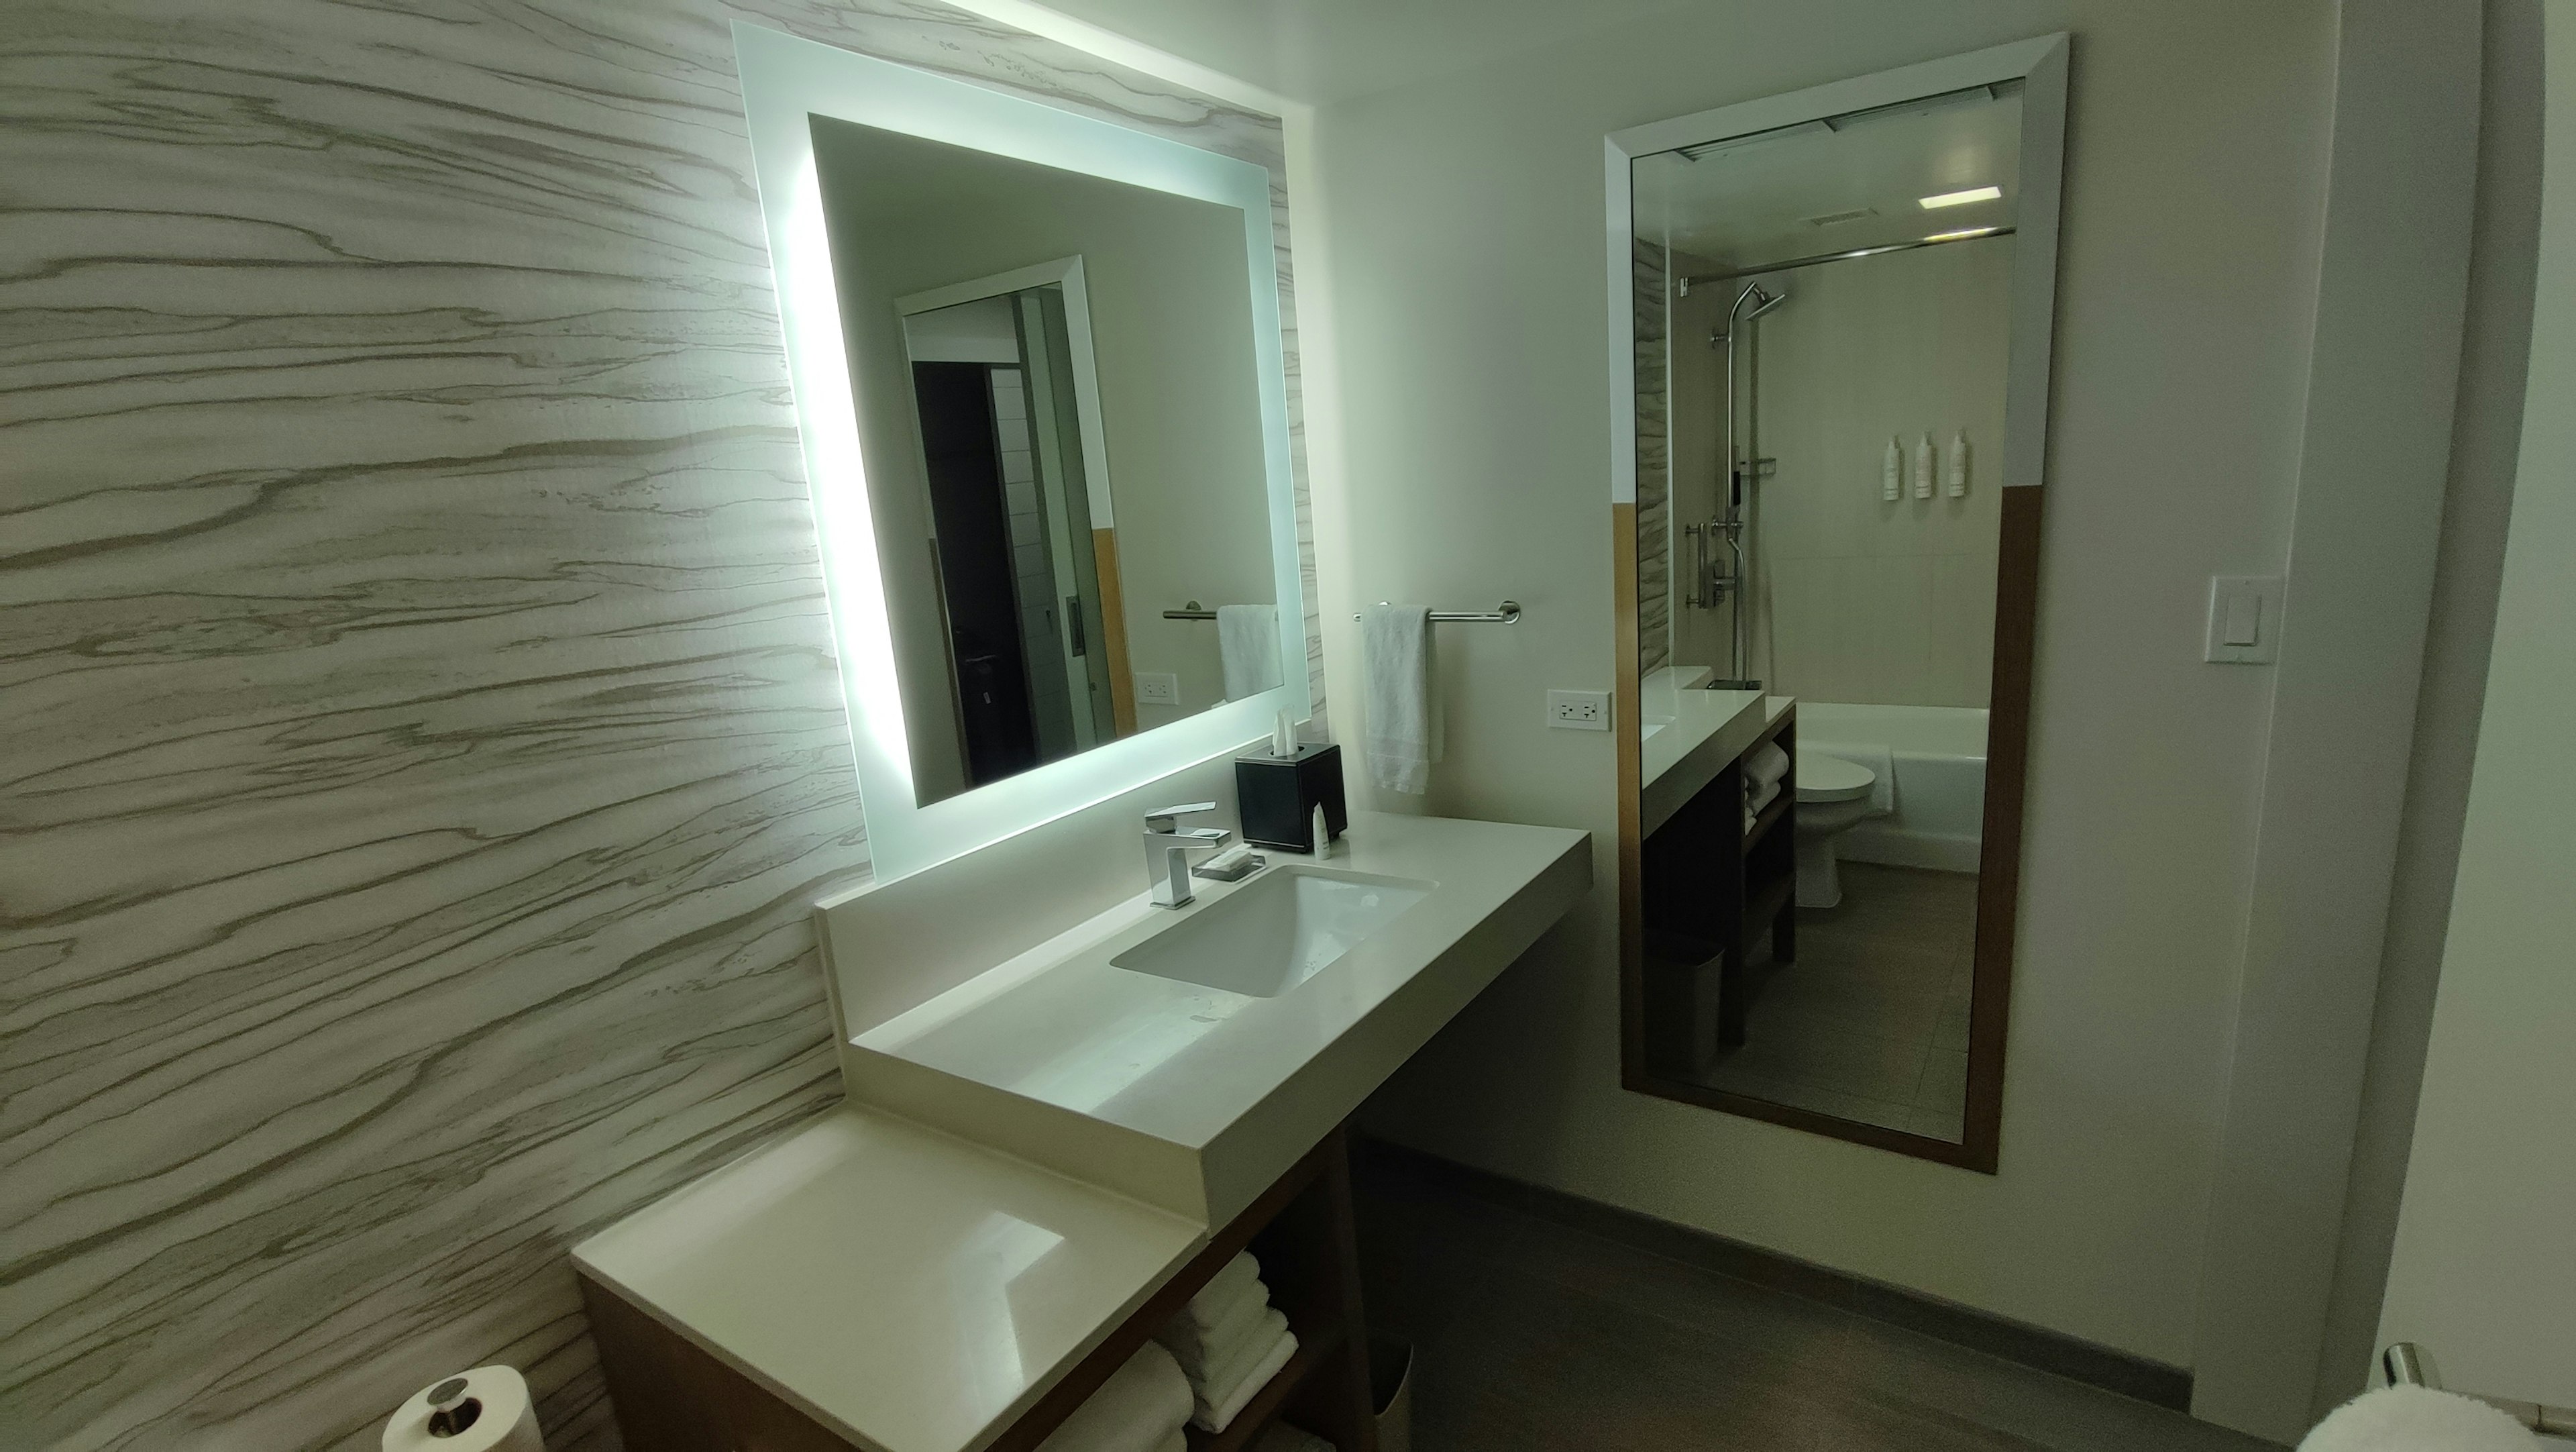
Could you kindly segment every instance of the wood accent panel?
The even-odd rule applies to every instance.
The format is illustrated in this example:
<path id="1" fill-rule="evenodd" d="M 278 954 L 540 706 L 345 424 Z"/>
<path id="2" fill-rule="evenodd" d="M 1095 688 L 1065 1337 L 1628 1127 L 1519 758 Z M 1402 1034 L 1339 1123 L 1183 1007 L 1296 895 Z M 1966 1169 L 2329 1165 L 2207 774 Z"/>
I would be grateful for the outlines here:
<path id="1" fill-rule="evenodd" d="M 1996 1172 L 2017 913 L 2031 708 L 2040 542 L 2045 486 L 2031 485 L 2003 488 L 1984 812 L 1981 832 L 1976 939 L 1973 958 L 1963 1164 L 1990 1174 Z"/>
<path id="2" fill-rule="evenodd" d="M 1611 507 L 1614 601 L 1614 734 L 1616 738 L 1616 849 L 1618 882 L 1622 1084 L 1628 1089 L 1651 1093 L 1647 1061 L 1643 902 L 1642 799 L 1642 678 L 1637 578 L 1636 506 L 1614 502 Z"/>
<path id="3" fill-rule="evenodd" d="M 1103 648 L 1110 677 L 1114 728 L 1120 737 L 1133 736 L 1138 728 L 1125 613 L 1123 583 L 1119 570 L 1116 539 L 1113 527 L 1092 530 L 1103 623 Z"/>
<path id="4" fill-rule="evenodd" d="M 1237 1452 L 1283 1409 L 1344 1452 L 1376 1452 L 1368 1381 L 1366 1316 L 1361 1294 L 1346 1131 L 1338 1128 L 1277 1181 L 989 1443 L 981 1452 L 1033 1452 L 1235 1256 L 1250 1247 L 1261 1260 L 1264 1279 L 1300 1342 L 1297 1354 L 1222 1434 L 1189 1433 L 1192 1452 Z M 847 1452 L 856 1445 L 599 1282 L 579 1278 L 625 1444 L 635 1452 Z"/>

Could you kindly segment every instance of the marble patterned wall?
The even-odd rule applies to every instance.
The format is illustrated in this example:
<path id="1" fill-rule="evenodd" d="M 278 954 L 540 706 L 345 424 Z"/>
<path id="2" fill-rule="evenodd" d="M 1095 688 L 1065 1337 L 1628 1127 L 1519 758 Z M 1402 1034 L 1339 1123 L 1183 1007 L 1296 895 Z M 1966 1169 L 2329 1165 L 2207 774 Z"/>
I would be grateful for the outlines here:
<path id="1" fill-rule="evenodd" d="M 1277 124 L 935 4 L 556 0 L 17 0 L 0 35 L 0 919 L 0 1447 L 100 1449 L 371 1448 L 390 1408 L 435 1372 L 495 1360 L 528 1369 L 557 1449 L 616 1446 L 562 1247 L 837 1097 L 806 902 L 867 864 L 727 29 L 740 16 L 1279 165 Z"/>

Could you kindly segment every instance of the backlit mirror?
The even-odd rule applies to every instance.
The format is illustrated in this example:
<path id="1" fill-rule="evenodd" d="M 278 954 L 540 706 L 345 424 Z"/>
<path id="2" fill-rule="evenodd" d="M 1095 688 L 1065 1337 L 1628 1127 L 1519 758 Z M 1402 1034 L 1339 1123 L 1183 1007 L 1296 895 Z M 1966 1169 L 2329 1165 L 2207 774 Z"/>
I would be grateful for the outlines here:
<path id="1" fill-rule="evenodd" d="M 1271 172 L 1264 167 L 961 82 L 743 25 L 736 41 L 853 719 L 877 870 L 896 876 L 1264 734 L 1278 711 L 1307 716 L 1309 666 L 1289 470 Z"/>
<path id="2" fill-rule="evenodd" d="M 2063 45 L 2045 40 L 1628 132 L 1626 312 L 1633 320 L 1632 512 L 1616 524 L 1631 574 L 1632 657 L 1623 663 L 1637 848 L 1628 904 L 1632 1087 L 1979 1168 L 1993 1168 L 2009 984 L 2054 238 Z"/>

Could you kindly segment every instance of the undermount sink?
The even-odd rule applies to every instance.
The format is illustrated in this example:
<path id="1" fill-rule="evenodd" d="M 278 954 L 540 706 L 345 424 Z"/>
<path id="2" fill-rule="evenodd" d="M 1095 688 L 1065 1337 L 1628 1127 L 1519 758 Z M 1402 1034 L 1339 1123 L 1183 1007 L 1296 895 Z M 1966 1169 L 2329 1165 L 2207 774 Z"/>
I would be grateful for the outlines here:
<path id="1" fill-rule="evenodd" d="M 1289 864 L 1274 868 L 1238 890 L 1110 959 L 1118 968 L 1256 997 L 1277 997 L 1308 979 L 1429 895 L 1435 884 Z"/>

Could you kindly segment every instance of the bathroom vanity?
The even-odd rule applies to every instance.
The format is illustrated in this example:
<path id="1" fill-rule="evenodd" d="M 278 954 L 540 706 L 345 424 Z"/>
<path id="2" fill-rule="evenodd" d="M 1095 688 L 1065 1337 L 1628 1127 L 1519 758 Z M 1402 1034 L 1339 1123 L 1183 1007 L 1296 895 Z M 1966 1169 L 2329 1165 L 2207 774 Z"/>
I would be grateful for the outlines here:
<path id="1" fill-rule="evenodd" d="M 850 1100 L 840 1109 L 725 1166 L 574 1250 L 626 1441 L 643 1452 L 773 1448 L 945 1452 L 1034 1447 L 1241 1248 L 1252 1246 L 1301 1346 L 1295 1358 L 1221 1435 L 1192 1434 L 1194 1447 L 1240 1447 L 1283 1408 L 1346 1452 L 1370 1448 L 1366 1359 L 1341 1126 L 1363 1100 L 1590 888 L 1589 834 L 1564 829 L 1360 813 L 1330 859 L 1281 858 L 1238 884 L 1199 883 L 1194 903 L 1168 910 L 1136 891 L 1071 920 L 1020 915 L 992 891 L 1022 871 L 1029 845 L 1007 842 L 896 884 L 821 905 Z M 948 935 L 991 961 L 896 1013 L 883 987 L 944 963 L 934 928 L 980 909 L 977 931 Z"/>
<path id="2" fill-rule="evenodd" d="M 735 38 L 876 879 L 815 906 L 844 1104 L 769 1144 L 708 1143 L 709 1174 L 576 1247 L 574 1257 L 626 1443 L 642 1452 L 1014 1452 L 1040 1444 L 1248 1245 L 1297 1345 L 1271 1377 L 1233 1373 L 1220 1415 L 1201 1366 L 1202 1449 L 1243 1447 L 1281 1412 L 1348 1452 L 1374 1445 L 1343 1127 L 1365 1099 L 1590 888 L 1591 841 L 1584 831 L 1357 811 L 1328 850 L 1218 882 L 1189 869 L 1238 830 L 1235 754 L 1326 734 L 1309 523 L 1299 476 L 1278 131 L 1228 124 L 1214 148 L 741 23 Z"/>

